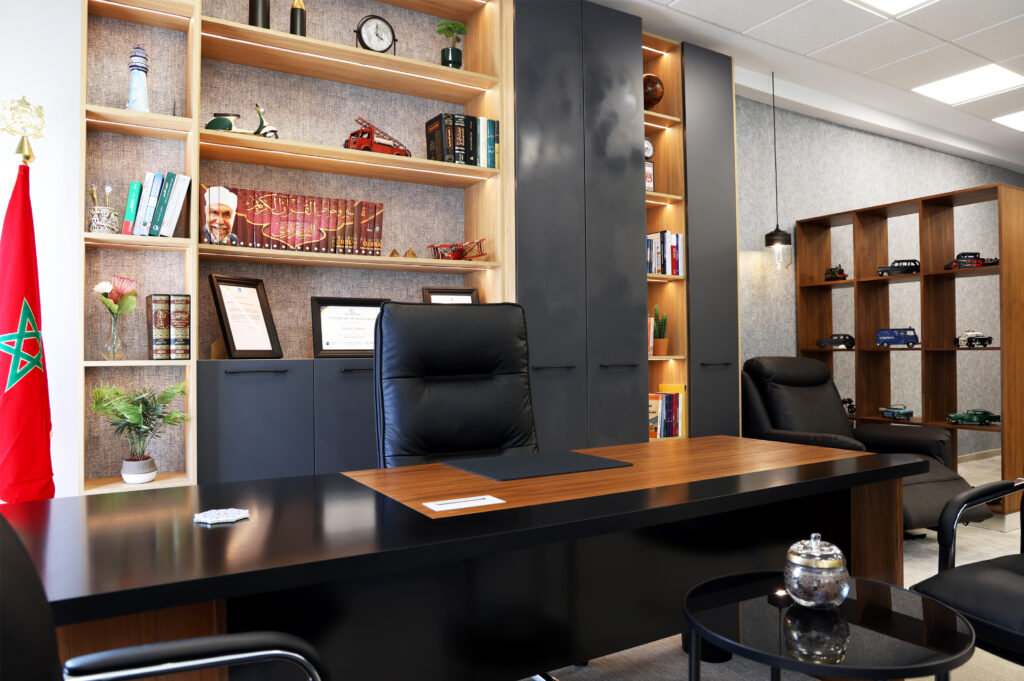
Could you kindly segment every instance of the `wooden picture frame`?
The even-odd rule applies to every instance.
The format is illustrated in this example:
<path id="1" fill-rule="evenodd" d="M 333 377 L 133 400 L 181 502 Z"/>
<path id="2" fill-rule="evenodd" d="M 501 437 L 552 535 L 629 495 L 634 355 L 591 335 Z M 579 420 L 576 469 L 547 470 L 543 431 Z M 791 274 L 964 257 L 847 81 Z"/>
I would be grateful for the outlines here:
<path id="1" fill-rule="evenodd" d="M 311 308 L 314 358 L 333 357 L 372 357 L 374 353 L 374 325 L 381 305 L 390 299 L 330 297 L 311 297 Z M 324 311 L 328 308 L 334 308 L 336 313 L 326 329 L 324 323 Z M 361 338 L 369 341 L 356 348 L 351 345 L 352 340 Z M 377 314 L 369 315 L 368 309 L 376 309 Z"/>
<path id="2" fill-rule="evenodd" d="M 478 288 L 466 287 L 423 287 L 422 291 L 423 295 L 423 302 L 427 303 L 446 304 L 480 304 Z"/>
<path id="3" fill-rule="evenodd" d="M 279 358 L 283 355 L 271 312 L 263 280 L 224 276 L 211 273 L 209 278 L 228 357 L 234 359 Z M 240 318 L 252 318 L 256 305 L 259 309 L 260 319 L 244 327 L 240 325 Z"/>

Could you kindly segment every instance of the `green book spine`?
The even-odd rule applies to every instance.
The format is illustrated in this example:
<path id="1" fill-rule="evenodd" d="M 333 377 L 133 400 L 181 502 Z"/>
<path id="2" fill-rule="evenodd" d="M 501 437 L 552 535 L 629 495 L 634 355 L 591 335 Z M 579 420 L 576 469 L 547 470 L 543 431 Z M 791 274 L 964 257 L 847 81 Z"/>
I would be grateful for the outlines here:
<path id="1" fill-rule="evenodd" d="M 164 180 L 158 199 L 149 233 L 150 236 L 159 236 L 164 215 L 166 211 L 174 183 L 175 174 L 168 172 Z"/>
<path id="2" fill-rule="evenodd" d="M 143 183 L 136 181 L 132 181 L 129 186 L 129 190 L 128 197 L 124 213 L 124 219 L 122 229 L 122 234 L 132 234 Z"/>

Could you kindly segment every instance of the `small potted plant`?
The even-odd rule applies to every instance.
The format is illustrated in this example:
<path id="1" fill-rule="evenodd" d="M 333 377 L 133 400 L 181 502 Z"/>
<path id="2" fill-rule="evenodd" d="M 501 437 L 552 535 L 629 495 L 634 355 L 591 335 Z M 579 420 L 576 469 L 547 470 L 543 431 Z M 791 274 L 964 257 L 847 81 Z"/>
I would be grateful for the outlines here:
<path id="1" fill-rule="evenodd" d="M 119 317 L 135 309 L 137 302 L 136 281 L 127 277 L 114 275 L 109 282 L 100 282 L 92 290 L 100 295 L 100 299 L 109 312 L 111 319 L 110 331 L 101 349 L 101 356 L 107 360 L 122 360 L 125 356 L 125 347 L 118 324 Z"/>
<path id="2" fill-rule="evenodd" d="M 668 352 L 667 323 L 667 315 L 660 313 L 659 306 L 655 304 L 654 315 L 653 345 L 654 343 L 653 354 L 656 356 L 666 356 Z"/>
<path id="3" fill-rule="evenodd" d="M 129 447 L 129 457 L 123 461 L 121 474 L 124 481 L 131 484 L 150 482 L 156 477 L 156 463 L 147 450 L 151 441 L 159 437 L 163 427 L 180 425 L 189 419 L 185 414 L 171 407 L 170 403 L 180 396 L 186 395 L 185 382 L 181 381 L 158 392 L 147 388 L 124 390 L 115 386 L 102 384 L 93 391 L 91 398 L 91 409 L 105 418 L 114 427 L 116 435 L 124 435 Z"/>
<path id="4" fill-rule="evenodd" d="M 456 21 L 445 20 L 438 23 L 437 28 L 437 33 L 445 37 L 451 45 L 442 49 L 441 54 L 441 65 L 459 69 L 462 67 L 462 50 L 457 46 L 462 39 L 467 33 L 467 29 L 463 23 Z"/>

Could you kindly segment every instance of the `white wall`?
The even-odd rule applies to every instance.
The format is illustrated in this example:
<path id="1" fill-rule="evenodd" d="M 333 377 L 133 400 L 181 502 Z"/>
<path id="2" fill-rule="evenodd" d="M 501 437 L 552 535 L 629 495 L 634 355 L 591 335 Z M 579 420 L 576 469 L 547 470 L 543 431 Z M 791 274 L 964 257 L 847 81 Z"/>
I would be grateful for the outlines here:
<path id="1" fill-rule="evenodd" d="M 41 294 L 41 313 L 53 428 L 51 450 L 57 496 L 77 494 L 78 455 L 83 424 L 82 395 L 78 372 L 82 313 L 79 209 L 82 204 L 79 172 L 81 151 L 80 114 L 82 7 L 81 0 L 52 0 L 45 2 L 2 0 L 0 7 L 0 25 L 5 28 L 4 40 L 0 40 L 0 101 L 25 97 L 33 104 L 43 106 L 46 124 L 43 138 L 31 142 L 37 157 L 31 167 L 31 194 L 35 224 Z M 0 134 L 0 210 L 6 210 L 19 164 L 12 152 L 17 142 L 15 137 Z"/>

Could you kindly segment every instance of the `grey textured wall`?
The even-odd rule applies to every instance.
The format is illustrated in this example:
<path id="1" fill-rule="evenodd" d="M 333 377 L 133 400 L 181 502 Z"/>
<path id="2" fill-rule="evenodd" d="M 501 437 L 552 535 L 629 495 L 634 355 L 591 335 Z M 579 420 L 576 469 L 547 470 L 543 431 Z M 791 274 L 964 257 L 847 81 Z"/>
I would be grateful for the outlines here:
<path id="1" fill-rule="evenodd" d="M 792 232 L 796 220 L 998 182 L 1024 186 L 1024 175 L 779 109 L 777 113 L 780 226 Z M 736 103 L 741 341 L 741 357 L 796 354 L 795 268 L 779 271 L 770 268 L 762 237 L 775 226 L 771 106 L 737 96 Z M 985 408 L 1000 412 L 998 352 L 957 353 L 958 408 Z M 958 331 L 971 328 L 990 334 L 999 343 L 997 277 L 959 278 L 956 283 Z M 995 205 L 983 204 L 955 209 L 955 250 L 978 250 L 985 256 L 998 255 Z M 891 393 L 893 400 L 921 412 L 921 359 L 918 352 L 892 353 Z M 909 282 L 890 285 L 890 322 L 895 326 L 913 326 L 920 331 L 920 283 Z M 889 220 L 889 258 L 919 258 L 917 217 L 908 216 Z M 833 329 L 842 333 L 853 328 L 853 290 L 845 288 L 833 291 Z M 832 232 L 833 261 L 852 273 L 852 227 L 837 227 Z M 999 447 L 999 435 L 961 430 L 959 437 L 960 455 Z M 843 396 L 854 396 L 853 354 L 837 353 L 834 362 L 836 384 Z"/>

